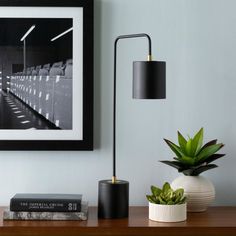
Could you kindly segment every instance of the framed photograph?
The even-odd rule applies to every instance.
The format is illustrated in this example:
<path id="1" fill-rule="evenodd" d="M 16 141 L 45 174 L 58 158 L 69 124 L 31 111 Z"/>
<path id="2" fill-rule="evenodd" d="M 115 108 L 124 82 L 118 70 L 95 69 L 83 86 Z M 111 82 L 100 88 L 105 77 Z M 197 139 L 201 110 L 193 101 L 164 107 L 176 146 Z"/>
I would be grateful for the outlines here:
<path id="1" fill-rule="evenodd" d="M 0 0 L 0 150 L 93 150 L 93 0 L 52 0 L 48 1 L 42 0 Z"/>

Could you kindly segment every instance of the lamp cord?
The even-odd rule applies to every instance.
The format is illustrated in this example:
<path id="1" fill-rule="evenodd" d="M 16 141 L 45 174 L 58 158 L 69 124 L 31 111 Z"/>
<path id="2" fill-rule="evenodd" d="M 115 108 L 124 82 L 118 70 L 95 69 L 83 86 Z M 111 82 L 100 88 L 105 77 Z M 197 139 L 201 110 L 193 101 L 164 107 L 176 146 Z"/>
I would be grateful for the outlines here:
<path id="1" fill-rule="evenodd" d="M 148 40 L 149 47 L 149 51 L 148 60 L 151 60 L 152 50 L 152 48 L 151 39 L 149 35 L 145 33 L 141 33 L 139 34 L 121 35 L 116 38 L 114 44 L 114 80 L 113 105 L 113 172 L 112 183 L 116 183 L 116 74 L 117 56 L 117 44 L 120 39 L 136 38 L 141 37 L 146 37 Z"/>

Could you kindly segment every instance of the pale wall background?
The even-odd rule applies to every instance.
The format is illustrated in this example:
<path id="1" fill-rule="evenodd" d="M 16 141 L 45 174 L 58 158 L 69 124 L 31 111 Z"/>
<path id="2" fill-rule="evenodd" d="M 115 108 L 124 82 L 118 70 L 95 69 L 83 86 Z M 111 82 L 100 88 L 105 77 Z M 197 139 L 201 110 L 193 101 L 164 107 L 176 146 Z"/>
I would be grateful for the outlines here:
<path id="1" fill-rule="evenodd" d="M 112 128 L 113 42 L 115 37 L 121 34 L 148 32 L 153 38 L 153 54 L 155 59 L 167 61 L 167 99 L 156 101 L 136 101 L 131 99 L 132 65 L 132 60 L 142 60 L 146 58 L 147 43 L 145 39 L 133 39 L 120 42 L 119 46 L 118 71 L 118 104 L 117 137 L 118 177 L 125 179 L 130 181 L 130 205 L 146 205 L 145 195 L 151 184 L 159 185 L 166 181 L 170 181 L 179 175 L 176 170 L 162 164 L 157 160 L 170 159 L 173 155 L 163 141 L 163 136 L 176 142 L 176 131 L 181 130 L 183 134 L 192 134 L 203 126 L 206 132 L 205 141 L 216 138 L 226 144 L 224 151 L 228 156 L 224 159 L 217 161 L 219 168 L 203 174 L 214 182 L 216 189 L 216 205 L 227 205 L 236 204 L 236 147 L 235 143 L 236 139 L 236 92 L 236 0 L 95 0 L 95 71 L 94 75 L 95 85 L 95 130 L 95 150 L 91 152 L 8 152 L 0 152 L 0 205 L 8 205 L 10 197 L 17 192 L 45 192 L 82 193 L 92 206 L 97 204 L 97 186 L 98 180 L 111 177 L 112 153 Z"/>

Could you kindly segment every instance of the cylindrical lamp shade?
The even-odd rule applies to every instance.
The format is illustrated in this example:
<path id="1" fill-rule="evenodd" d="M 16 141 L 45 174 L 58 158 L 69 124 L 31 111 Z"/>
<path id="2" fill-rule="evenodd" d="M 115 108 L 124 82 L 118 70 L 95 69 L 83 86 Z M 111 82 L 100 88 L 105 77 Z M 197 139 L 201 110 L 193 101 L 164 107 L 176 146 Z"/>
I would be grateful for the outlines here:
<path id="1" fill-rule="evenodd" d="M 166 97 L 166 63 L 161 61 L 137 61 L 133 62 L 133 98 L 138 99 L 165 99 Z"/>

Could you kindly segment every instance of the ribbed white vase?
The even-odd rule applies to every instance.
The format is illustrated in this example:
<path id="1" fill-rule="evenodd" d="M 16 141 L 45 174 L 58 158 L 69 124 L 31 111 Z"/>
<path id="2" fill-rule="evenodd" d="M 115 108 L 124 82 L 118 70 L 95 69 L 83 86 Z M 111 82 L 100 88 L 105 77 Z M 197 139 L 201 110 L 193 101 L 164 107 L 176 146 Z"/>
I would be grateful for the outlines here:
<path id="1" fill-rule="evenodd" d="M 187 197 L 187 211 L 190 212 L 201 212 L 206 211 L 208 206 L 212 203 L 215 198 L 215 189 L 213 185 L 210 180 L 207 179 L 202 176 L 184 176 L 184 175 L 177 178 L 171 183 L 171 187 L 174 189 L 183 188 L 185 192 L 185 196 Z"/>
<path id="2" fill-rule="evenodd" d="M 149 201 L 149 219 L 154 221 L 165 222 L 176 222 L 185 221 L 187 217 L 186 210 L 186 203 L 178 205 L 165 205 L 150 203 Z"/>

